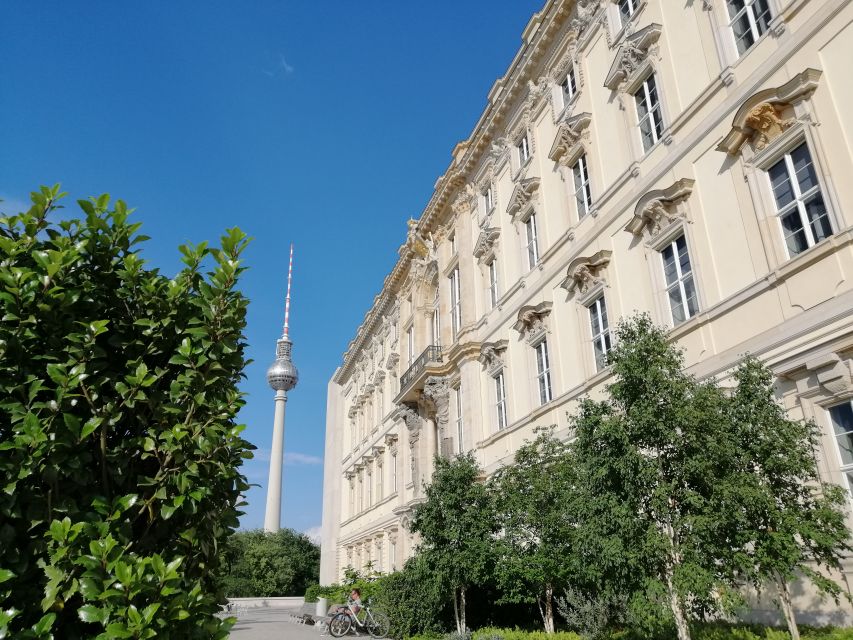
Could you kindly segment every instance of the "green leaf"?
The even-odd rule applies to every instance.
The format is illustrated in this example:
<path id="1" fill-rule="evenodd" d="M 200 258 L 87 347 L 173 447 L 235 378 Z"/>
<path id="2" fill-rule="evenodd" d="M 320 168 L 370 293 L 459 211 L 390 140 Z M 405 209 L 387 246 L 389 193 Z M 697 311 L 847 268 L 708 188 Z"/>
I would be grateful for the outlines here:
<path id="1" fill-rule="evenodd" d="M 51 612 L 44 615 L 39 620 L 32 628 L 33 631 L 40 636 L 48 633 L 51 629 L 56 618 L 56 614 Z"/>
<path id="2" fill-rule="evenodd" d="M 103 621 L 105 618 L 105 613 L 103 609 L 94 605 L 89 604 L 83 606 L 78 609 L 78 616 L 82 622 L 90 622 L 90 623 Z"/>

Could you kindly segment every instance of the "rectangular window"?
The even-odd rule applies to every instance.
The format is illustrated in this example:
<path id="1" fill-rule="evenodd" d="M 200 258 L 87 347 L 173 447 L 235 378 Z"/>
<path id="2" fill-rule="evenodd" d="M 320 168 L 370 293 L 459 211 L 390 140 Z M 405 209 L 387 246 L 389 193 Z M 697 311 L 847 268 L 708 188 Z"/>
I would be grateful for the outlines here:
<path id="1" fill-rule="evenodd" d="M 390 559 L 391 569 L 392 572 L 396 570 L 396 540 L 392 539 L 389 546 Z"/>
<path id="2" fill-rule="evenodd" d="M 377 469 L 377 501 L 381 501 L 384 497 L 383 476 L 383 466 L 378 464 Z"/>
<path id="3" fill-rule="evenodd" d="M 497 270 L 496 259 L 492 259 L 488 264 L 489 282 L 489 292 L 490 302 L 492 309 L 496 306 L 499 296 Z"/>
<path id="4" fill-rule="evenodd" d="M 807 145 L 803 142 L 769 168 L 768 174 L 785 243 L 790 258 L 832 235 L 833 231 L 812 160 Z"/>
<path id="5" fill-rule="evenodd" d="M 519 165 L 524 165 L 530 157 L 531 153 L 530 148 L 529 138 L 526 132 L 517 144 L 517 148 L 519 160 Z"/>
<path id="6" fill-rule="evenodd" d="M 535 215 L 533 213 L 525 223 L 526 235 L 527 244 L 526 244 L 528 268 L 530 271 L 538 264 L 539 258 L 538 237 L 537 232 Z"/>
<path id="7" fill-rule="evenodd" d="M 363 482 L 363 478 L 361 473 L 359 473 L 358 480 L 358 513 L 362 512 L 364 508 L 364 497 Z"/>
<path id="8" fill-rule="evenodd" d="M 623 26 L 627 24 L 627 23 L 636 11 L 641 0 L 618 0 L 618 5 L 620 17 Z"/>
<path id="9" fill-rule="evenodd" d="M 408 364 L 410 367 L 413 363 L 415 358 L 414 328 L 413 325 L 408 328 L 407 333 Z"/>
<path id="10" fill-rule="evenodd" d="M 550 363 L 548 351 L 547 340 L 544 340 L 535 346 L 535 350 L 537 371 L 537 377 L 540 405 L 546 404 L 552 400 L 552 393 L 550 371 Z"/>
<path id="11" fill-rule="evenodd" d="M 504 372 L 502 371 L 493 378 L 495 386 L 495 401 L 498 430 L 501 430 L 507 426 L 507 409 L 506 390 L 504 376 Z"/>
<path id="12" fill-rule="evenodd" d="M 457 253 L 457 246 L 455 234 L 452 234 L 449 239 L 451 254 L 452 255 L 456 255 Z"/>
<path id="13" fill-rule="evenodd" d="M 562 83 L 561 84 L 564 105 L 568 105 L 577 92 L 577 85 L 574 67 L 570 66 Z"/>
<path id="14" fill-rule="evenodd" d="M 482 193 L 483 203 L 485 212 L 487 213 L 491 212 L 494 207 L 494 203 L 493 192 L 490 184 Z"/>
<path id="15" fill-rule="evenodd" d="M 350 515 L 355 515 L 355 482 L 351 479 L 349 483 L 349 504 L 350 510 L 349 508 Z"/>
<path id="16" fill-rule="evenodd" d="M 433 310 L 431 324 L 431 344 L 433 345 L 440 346 L 441 342 L 440 335 L 440 316 L 439 311 L 437 308 Z"/>
<path id="17" fill-rule="evenodd" d="M 398 476 L 397 453 L 395 452 L 391 454 L 391 485 L 392 493 L 396 493 L 398 489 Z"/>
<path id="18" fill-rule="evenodd" d="M 451 312 L 452 335 L 453 334 L 454 341 L 461 327 L 462 318 L 461 313 L 460 284 L 460 279 L 459 268 L 458 266 L 453 269 L 449 278 L 450 284 Z"/>
<path id="19" fill-rule="evenodd" d="M 464 428 L 462 404 L 462 397 L 461 386 L 454 388 L 456 415 L 456 426 L 457 452 L 461 454 L 464 452 Z"/>
<path id="20" fill-rule="evenodd" d="M 694 316 L 698 311 L 698 300 L 685 236 L 681 235 L 666 246 L 661 252 L 664 275 L 673 324 L 677 325 Z"/>
<path id="21" fill-rule="evenodd" d="M 659 141 L 663 132 L 663 122 L 661 112 L 661 108 L 654 75 L 649 75 L 634 94 L 638 119 L 638 126 L 640 130 L 644 151 L 647 151 Z"/>
<path id="22" fill-rule="evenodd" d="M 842 404 L 832 407 L 829 410 L 838 451 L 840 466 L 844 479 L 844 483 L 848 491 L 853 495 L 853 401 L 848 401 Z"/>
<path id="23" fill-rule="evenodd" d="M 730 19 L 730 25 L 737 47 L 739 55 L 743 55 L 768 29 L 771 18 L 771 14 L 768 0 L 727 0 L 727 6 Z"/>
<path id="24" fill-rule="evenodd" d="M 612 347 L 612 338 L 610 333 L 604 296 L 602 295 L 589 306 L 592 338 L 594 356 L 597 368 L 600 372 L 606 365 L 606 356 Z"/>
<path id="25" fill-rule="evenodd" d="M 373 504 L 372 500 L 373 496 L 372 484 L 373 478 L 372 472 L 368 472 L 366 480 L 366 489 L 367 493 L 366 504 L 367 508 L 371 508 Z"/>
<path id="26" fill-rule="evenodd" d="M 574 181 L 575 197 L 578 216 L 580 218 L 584 217 L 590 210 L 592 203 L 590 183 L 587 160 L 585 154 L 580 156 L 572 168 Z"/>

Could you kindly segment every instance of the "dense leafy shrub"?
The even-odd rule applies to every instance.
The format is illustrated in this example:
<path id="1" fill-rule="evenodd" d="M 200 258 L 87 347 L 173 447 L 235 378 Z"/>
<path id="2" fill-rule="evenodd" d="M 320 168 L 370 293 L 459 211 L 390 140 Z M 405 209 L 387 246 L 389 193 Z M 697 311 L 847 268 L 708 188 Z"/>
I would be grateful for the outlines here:
<path id="1" fill-rule="evenodd" d="M 268 597 L 301 595 L 319 576 L 320 548 L 304 535 L 288 529 L 283 529 L 272 534 L 259 530 L 237 532 L 228 539 L 222 551 L 223 561 L 219 583 L 224 594 L 229 597 Z"/>
<path id="2" fill-rule="evenodd" d="M 138 251 L 138 224 L 127 221 L 130 212 L 121 200 L 110 210 L 108 195 L 79 203 L 84 218 L 54 222 L 49 215 L 61 195 L 58 186 L 32 194 L 33 206 L 28 212 L 0 219 L 0 487 L 0 634 L 17 638 L 79 637 L 116 638 L 223 638 L 229 626 L 213 616 L 220 606 L 213 575 L 219 563 L 218 549 L 238 523 L 240 494 L 249 487 L 237 468 L 253 447 L 241 438 L 236 416 L 244 401 L 237 387 L 245 364 L 243 335 L 247 300 L 236 288 L 246 238 L 237 228 L 229 231 L 218 250 L 202 245 L 180 247 L 185 268 L 171 279 L 146 266 Z M 202 262 L 213 262 L 206 274 Z"/>

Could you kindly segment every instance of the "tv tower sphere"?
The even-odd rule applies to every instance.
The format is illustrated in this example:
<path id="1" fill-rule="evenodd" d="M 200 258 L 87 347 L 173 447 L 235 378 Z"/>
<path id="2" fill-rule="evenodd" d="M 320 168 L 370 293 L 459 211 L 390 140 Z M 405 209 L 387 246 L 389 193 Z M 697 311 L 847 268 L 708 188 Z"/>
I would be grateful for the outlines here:
<path id="1" fill-rule="evenodd" d="M 292 343 L 289 339 L 283 338 L 277 341 L 276 359 L 270 366 L 267 371 L 267 381 L 271 388 L 276 391 L 290 391 L 295 387 L 298 381 L 298 371 L 291 359 Z"/>

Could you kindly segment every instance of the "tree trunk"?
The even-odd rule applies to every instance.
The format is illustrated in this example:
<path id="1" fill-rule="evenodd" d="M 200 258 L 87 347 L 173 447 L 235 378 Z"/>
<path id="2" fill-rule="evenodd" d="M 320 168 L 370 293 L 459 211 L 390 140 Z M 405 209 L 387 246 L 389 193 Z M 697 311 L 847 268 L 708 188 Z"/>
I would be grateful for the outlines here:
<path id="1" fill-rule="evenodd" d="M 668 563 L 666 569 L 666 580 L 670 601 L 670 606 L 673 613 L 677 632 L 678 640 L 690 640 L 689 627 L 683 609 L 681 599 L 675 587 L 673 579 L 673 570 L 672 565 Z"/>
<path id="2" fill-rule="evenodd" d="M 466 590 L 464 586 L 460 590 L 461 627 L 459 631 L 461 635 L 464 634 L 467 628 L 466 621 Z"/>
<path id="3" fill-rule="evenodd" d="M 777 574 L 777 582 L 780 598 L 780 603 L 792 640 L 800 640 L 800 636 L 791 599 L 788 583 L 781 574 Z"/>
<path id="4" fill-rule="evenodd" d="M 552 635 L 555 631 L 553 608 L 553 585 L 549 582 L 545 587 L 545 632 Z"/>
<path id="5" fill-rule="evenodd" d="M 453 593 L 454 616 L 457 629 L 457 632 L 461 633 L 460 626 L 460 622 L 459 609 L 457 597 L 457 590 L 454 586 Z"/>

